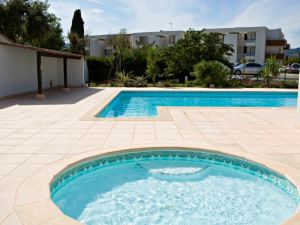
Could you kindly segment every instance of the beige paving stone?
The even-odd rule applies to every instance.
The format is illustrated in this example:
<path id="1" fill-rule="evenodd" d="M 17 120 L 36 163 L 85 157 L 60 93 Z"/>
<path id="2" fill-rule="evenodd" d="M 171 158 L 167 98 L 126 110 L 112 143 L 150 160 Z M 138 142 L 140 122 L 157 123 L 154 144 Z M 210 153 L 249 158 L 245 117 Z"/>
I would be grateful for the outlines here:
<path id="1" fill-rule="evenodd" d="M 23 225 L 23 224 L 17 215 L 13 214 L 11 215 L 9 215 L 2 224 L 3 225 Z"/>
<path id="2" fill-rule="evenodd" d="M 56 218 L 61 216 L 61 214 L 56 211 L 52 210 L 55 207 L 54 204 L 49 204 L 48 201 L 42 201 L 40 202 L 31 204 L 17 207 L 17 211 L 20 216 L 24 220 L 25 224 L 32 224 L 41 225 L 46 223 Z M 25 217 L 24 216 L 24 215 L 30 215 Z M 30 219 L 34 217 L 34 220 Z"/>
<path id="3" fill-rule="evenodd" d="M 33 174 L 37 171 L 43 167 L 43 164 L 37 164 L 23 163 L 11 172 L 10 171 L 10 175 L 15 176 L 29 176 Z"/>
<path id="4" fill-rule="evenodd" d="M 14 146 L 10 148 L 7 152 L 7 153 L 16 154 L 31 154 L 36 152 L 42 147 L 38 146 L 23 145 L 21 146 Z"/>
<path id="5" fill-rule="evenodd" d="M 1 154 L 0 157 L 0 164 L 4 164 L 9 163 L 7 164 L 13 163 L 11 164 L 16 163 L 21 163 L 25 161 L 26 159 L 30 157 L 30 154 L 11 154 L 5 153 L 7 154 Z"/>
<path id="6" fill-rule="evenodd" d="M 14 205 L 15 197 L 15 193 L 11 194 L 13 193 L 0 193 L 0 215 L 4 215 L 9 214 L 12 212 Z"/>
<path id="7" fill-rule="evenodd" d="M 7 176 L 0 180 L 0 193 L 12 193 L 12 194 L 16 193 L 17 189 L 21 183 L 25 180 L 25 177 L 15 177 Z"/>
<path id="8" fill-rule="evenodd" d="M 31 156 L 26 160 L 26 163 L 33 164 L 46 164 L 51 163 L 57 161 L 63 157 L 63 155 L 61 154 L 35 154 Z"/>
<path id="9" fill-rule="evenodd" d="M 3 176 L 1 175 L 6 175 L 13 170 L 19 165 L 17 164 L 0 164 L 0 175 Z"/>
<path id="10" fill-rule="evenodd" d="M 1 225 L 4 221 L 8 216 L 9 215 L 0 215 L 0 223 Z"/>
<path id="11" fill-rule="evenodd" d="M 2 146 L 0 145 L 0 155 L 2 153 L 8 152 L 10 149 L 14 148 L 12 146 Z M 0 143 L 1 144 L 1 143 Z"/>

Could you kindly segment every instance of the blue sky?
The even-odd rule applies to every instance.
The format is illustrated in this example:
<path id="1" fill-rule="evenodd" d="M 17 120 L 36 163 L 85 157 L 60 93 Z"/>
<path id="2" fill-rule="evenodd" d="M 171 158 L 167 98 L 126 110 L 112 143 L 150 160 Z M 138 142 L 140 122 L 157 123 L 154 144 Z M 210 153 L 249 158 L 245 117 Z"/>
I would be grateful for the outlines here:
<path id="1" fill-rule="evenodd" d="M 86 33 L 90 35 L 96 34 L 115 33 L 125 27 L 129 33 L 134 32 L 170 30 L 170 22 L 173 22 L 173 30 L 185 30 L 189 28 L 199 29 L 208 28 L 246 26 L 266 26 L 270 28 L 282 28 L 287 40 L 294 47 L 300 47 L 300 0 L 83 0 L 49 0 L 51 12 L 55 13 L 60 19 L 65 33 L 70 29 L 73 13 L 75 9 L 81 9 L 85 27 Z"/>

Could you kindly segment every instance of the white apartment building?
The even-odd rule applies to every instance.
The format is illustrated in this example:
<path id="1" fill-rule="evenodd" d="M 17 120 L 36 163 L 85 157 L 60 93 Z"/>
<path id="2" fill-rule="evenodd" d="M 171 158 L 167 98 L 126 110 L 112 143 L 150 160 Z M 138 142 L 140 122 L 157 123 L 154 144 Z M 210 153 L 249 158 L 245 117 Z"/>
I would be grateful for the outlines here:
<path id="1" fill-rule="evenodd" d="M 180 39 L 184 37 L 184 31 L 160 31 L 158 32 L 149 32 L 137 33 L 127 34 L 130 43 L 133 48 L 137 48 L 138 44 L 152 44 L 160 48 L 165 48 L 174 44 Z M 113 35 L 95 35 L 88 37 L 88 46 L 86 47 L 87 55 L 101 57 L 110 56 L 113 54 L 112 47 L 111 39 L 109 38 Z"/>
<path id="2" fill-rule="evenodd" d="M 240 62 L 243 57 L 248 62 L 253 62 L 258 63 L 263 65 L 267 57 L 274 55 L 276 59 L 280 61 L 284 60 L 284 49 L 288 46 L 281 29 L 269 29 L 266 27 L 238 27 L 234 28 L 228 28 L 206 29 L 203 31 L 208 33 L 213 32 L 220 33 L 223 37 L 224 43 L 232 45 L 234 52 L 230 60 L 231 63 L 235 63 Z"/>
<path id="3" fill-rule="evenodd" d="M 222 36 L 224 43 L 232 45 L 234 51 L 233 55 L 229 59 L 231 63 L 235 63 L 240 62 L 242 58 L 245 58 L 247 62 L 254 62 L 264 64 L 267 57 L 273 54 L 279 61 L 284 59 L 284 49 L 288 46 L 281 29 L 269 29 L 266 27 L 238 27 L 234 28 L 226 28 L 206 29 L 202 30 L 207 33 L 214 32 L 218 33 Z M 149 32 L 128 34 L 129 41 L 132 47 L 137 47 L 137 43 L 146 44 L 153 44 L 161 48 L 165 48 L 176 43 L 180 39 L 184 37 L 184 31 L 161 31 L 159 32 Z M 88 37 L 87 55 L 101 57 L 113 55 L 112 43 L 109 37 L 113 35 L 96 35 Z"/>

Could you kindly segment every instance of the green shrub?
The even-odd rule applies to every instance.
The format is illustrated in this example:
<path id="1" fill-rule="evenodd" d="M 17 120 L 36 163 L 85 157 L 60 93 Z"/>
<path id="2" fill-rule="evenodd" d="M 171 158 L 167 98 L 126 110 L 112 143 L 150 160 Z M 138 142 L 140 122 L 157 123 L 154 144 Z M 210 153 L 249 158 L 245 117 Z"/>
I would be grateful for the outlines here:
<path id="1" fill-rule="evenodd" d="M 104 57 L 88 57 L 87 62 L 89 73 L 89 82 L 93 81 L 100 82 L 106 80 L 110 71 L 112 67 L 112 63 L 113 59 L 112 58 Z"/>
<path id="2" fill-rule="evenodd" d="M 132 80 L 132 86 L 135 87 L 147 87 L 148 81 L 147 82 L 147 77 L 141 76 L 137 77 L 134 77 Z"/>
<path id="3" fill-rule="evenodd" d="M 195 71 L 190 74 L 196 78 L 196 82 L 200 85 L 204 85 L 207 87 L 213 86 L 218 87 L 227 85 L 226 84 L 226 79 L 228 76 L 229 71 L 226 68 L 223 64 L 217 61 L 208 61 L 202 60 L 201 62 L 195 65 L 194 66 L 194 70 Z"/>
<path id="4" fill-rule="evenodd" d="M 135 76 L 137 76 L 141 74 L 145 74 L 147 63 L 146 59 L 147 55 L 147 49 L 141 48 L 135 48 L 137 49 L 132 49 L 129 53 L 124 56 L 123 63 L 123 70 L 128 73 L 129 72 L 130 72 Z"/>
<path id="5" fill-rule="evenodd" d="M 147 77 L 141 76 L 135 76 L 134 77 L 133 72 L 125 73 L 127 72 L 123 71 L 117 74 L 117 78 L 115 84 L 114 84 L 115 86 L 130 87 L 147 87 L 148 81 L 147 82 Z"/>
<path id="6" fill-rule="evenodd" d="M 285 88 L 298 88 L 298 82 L 294 80 L 289 80 L 282 82 L 282 86 L 280 87 Z"/>
<path id="7" fill-rule="evenodd" d="M 95 82 L 91 82 L 87 85 L 89 85 L 89 87 L 97 87 L 97 84 Z"/>
<path id="8" fill-rule="evenodd" d="M 117 75 L 117 78 L 116 83 L 121 86 L 126 87 L 130 87 L 132 83 L 132 75 L 133 77 L 132 73 L 126 73 L 125 71 L 121 71 L 123 72 L 119 72 Z"/>

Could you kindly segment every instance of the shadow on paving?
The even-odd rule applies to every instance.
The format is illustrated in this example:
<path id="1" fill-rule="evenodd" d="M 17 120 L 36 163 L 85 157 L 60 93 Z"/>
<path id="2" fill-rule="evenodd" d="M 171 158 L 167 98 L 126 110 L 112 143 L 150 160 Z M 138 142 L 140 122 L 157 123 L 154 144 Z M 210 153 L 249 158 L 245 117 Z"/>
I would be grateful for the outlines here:
<path id="1" fill-rule="evenodd" d="M 104 89 L 88 88 L 72 88 L 71 87 L 70 92 L 64 92 L 60 89 L 59 88 L 55 88 L 51 90 L 44 91 L 44 93 L 46 97 L 45 99 L 36 99 L 35 97 L 35 93 L 28 94 L 15 97 L 11 97 L 0 99 L 0 109 L 2 109 L 16 105 L 51 105 L 70 104 L 74 104 L 86 98 L 103 90 Z"/>

